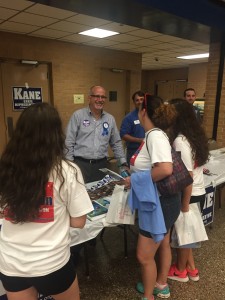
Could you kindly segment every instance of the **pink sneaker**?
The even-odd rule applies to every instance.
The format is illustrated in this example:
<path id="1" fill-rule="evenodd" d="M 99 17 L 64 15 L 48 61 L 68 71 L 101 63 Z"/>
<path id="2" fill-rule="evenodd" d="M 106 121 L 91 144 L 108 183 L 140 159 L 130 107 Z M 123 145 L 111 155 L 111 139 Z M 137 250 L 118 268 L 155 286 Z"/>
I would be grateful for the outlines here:
<path id="1" fill-rule="evenodd" d="M 172 280 L 175 280 L 181 282 L 187 282 L 189 281 L 189 277 L 187 276 L 187 272 L 186 268 L 183 272 L 180 272 L 177 268 L 175 264 L 173 264 L 170 268 L 168 275 L 168 278 Z"/>
<path id="2" fill-rule="evenodd" d="M 193 270 L 191 270 L 187 268 L 186 271 L 187 269 L 187 274 L 190 280 L 191 279 L 193 281 L 199 281 L 200 277 L 199 279 L 199 272 L 197 268 Z"/>

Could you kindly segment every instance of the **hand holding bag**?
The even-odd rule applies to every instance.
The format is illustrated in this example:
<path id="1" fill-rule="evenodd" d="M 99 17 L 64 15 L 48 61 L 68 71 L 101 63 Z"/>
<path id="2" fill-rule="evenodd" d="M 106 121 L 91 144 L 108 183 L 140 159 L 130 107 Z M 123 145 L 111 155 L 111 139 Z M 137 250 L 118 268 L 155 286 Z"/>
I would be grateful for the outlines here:
<path id="1" fill-rule="evenodd" d="M 124 186 L 116 185 L 115 186 L 113 193 L 111 197 L 110 203 L 106 217 L 106 222 L 110 223 L 134 225 L 135 221 L 135 211 L 133 214 L 131 211 L 128 204 L 128 198 L 129 192 L 126 190 L 124 190 Z"/>
<path id="2" fill-rule="evenodd" d="M 171 152 L 173 164 L 173 171 L 171 175 L 161 180 L 156 182 L 157 186 L 157 188 L 160 194 L 166 196 L 172 195 L 182 191 L 183 189 L 193 183 L 193 180 L 189 172 L 183 162 L 179 153 L 175 151 L 175 150 L 171 145 Z M 146 137 L 146 147 L 148 152 L 149 152 L 148 148 L 147 139 L 148 135 L 152 132 L 149 132 Z M 151 131 L 155 130 L 159 130 L 163 132 L 166 135 L 162 130 L 158 129 L 154 129 Z"/>

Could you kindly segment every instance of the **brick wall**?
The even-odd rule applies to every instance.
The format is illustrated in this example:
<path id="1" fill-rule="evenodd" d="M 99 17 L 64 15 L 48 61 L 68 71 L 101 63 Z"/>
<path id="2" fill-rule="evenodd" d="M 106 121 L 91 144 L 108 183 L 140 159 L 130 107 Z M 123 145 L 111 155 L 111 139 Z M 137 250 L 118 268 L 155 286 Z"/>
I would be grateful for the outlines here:
<path id="1" fill-rule="evenodd" d="M 25 59 L 34 60 L 52 63 L 53 92 L 54 103 L 59 110 L 64 124 L 66 124 L 73 111 L 87 105 L 87 95 L 91 86 L 96 84 L 100 84 L 101 72 L 102 67 L 110 69 L 115 68 L 129 70 L 129 82 L 127 82 L 127 96 L 125 100 L 129 99 L 132 94 L 135 90 L 140 89 L 141 83 L 141 54 L 137 53 L 130 53 L 122 51 L 110 50 L 97 47 L 92 47 L 42 38 L 30 37 L 23 35 L 13 34 L 4 32 L 0 32 L 0 58 L 15 59 Z M 73 94 L 85 94 L 85 104 L 74 106 L 73 99 Z"/>
<path id="2" fill-rule="evenodd" d="M 188 88 L 190 87 L 195 89 L 197 98 L 203 98 L 205 94 L 206 86 L 206 82 L 208 66 L 208 63 L 196 63 L 198 64 L 193 64 L 189 65 L 188 76 Z"/>
<path id="3" fill-rule="evenodd" d="M 164 80 L 173 81 L 181 79 L 188 79 L 188 68 L 177 68 L 173 69 L 164 69 L 158 70 L 142 71 L 142 89 L 151 93 L 154 93 L 155 82 L 157 81 Z"/>
<path id="4" fill-rule="evenodd" d="M 85 95 L 85 106 L 87 103 L 87 95 L 89 87 L 95 84 L 99 84 L 101 76 L 101 68 L 115 68 L 128 70 L 127 83 L 127 97 L 125 101 L 131 97 L 132 93 L 141 88 L 141 77 L 142 75 L 142 89 L 154 92 L 154 84 L 155 80 L 159 80 L 168 79 L 168 80 L 188 78 L 188 86 L 193 86 L 197 92 L 197 96 L 203 96 L 204 90 L 204 85 L 206 80 L 205 97 L 206 97 L 205 106 L 205 111 L 203 123 L 209 138 L 212 137 L 216 92 L 216 88 L 218 72 L 220 48 L 220 44 L 211 43 L 210 48 L 210 55 L 208 64 L 200 64 L 190 65 L 189 69 L 185 68 L 167 70 L 147 71 L 143 71 L 141 75 L 141 54 L 106 49 L 102 48 L 86 46 L 46 39 L 31 37 L 3 32 L 0 32 L 0 58 L 17 59 L 26 59 L 51 62 L 52 64 L 53 88 L 52 92 L 55 104 L 59 110 L 63 121 L 63 125 L 67 124 L 69 118 L 74 110 L 84 106 L 82 105 L 73 106 L 73 94 L 77 93 L 81 93 Z M 225 77 L 224 75 L 222 88 L 217 141 L 220 146 L 225 146 Z M 129 105 L 132 109 L 132 100 Z"/>
<path id="5" fill-rule="evenodd" d="M 208 64 L 208 69 L 206 85 L 206 91 L 205 112 L 203 122 L 203 124 L 206 130 L 207 136 L 210 138 L 212 138 L 215 107 L 216 95 L 218 75 L 219 64 L 220 54 L 220 43 L 211 43 L 210 48 L 210 54 Z M 219 147 L 225 147 L 225 68 L 223 74 L 223 81 L 222 86 L 220 103 L 219 112 L 219 116 L 217 132 L 217 136 L 216 140 Z"/>

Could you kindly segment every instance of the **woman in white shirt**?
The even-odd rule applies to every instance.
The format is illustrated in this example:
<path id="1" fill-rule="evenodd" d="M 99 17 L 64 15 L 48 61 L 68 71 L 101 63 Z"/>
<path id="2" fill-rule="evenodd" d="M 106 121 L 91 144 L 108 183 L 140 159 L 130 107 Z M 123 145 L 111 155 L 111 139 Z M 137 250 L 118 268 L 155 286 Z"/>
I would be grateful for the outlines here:
<path id="1" fill-rule="evenodd" d="M 132 157 L 130 163 L 131 172 L 149 171 L 154 183 L 166 177 L 171 174 L 173 169 L 171 153 L 171 147 L 167 136 L 164 131 L 173 123 L 176 113 L 174 109 L 164 104 L 161 98 L 148 95 L 145 95 L 145 99 L 140 107 L 138 115 L 142 126 L 145 130 L 145 138 L 137 151 Z M 144 294 L 144 299 L 154 300 L 154 295 L 158 297 L 167 298 L 171 295 L 167 283 L 167 276 L 171 261 L 171 254 L 169 241 L 170 235 L 170 229 L 178 217 L 180 209 L 180 195 L 176 194 L 169 197 L 159 196 L 166 228 L 166 233 L 162 242 L 155 242 L 151 234 L 147 231 L 139 229 L 139 235 L 137 249 L 137 256 L 141 265 L 142 277 L 143 283 L 139 282 L 136 287 L 139 292 Z M 157 250 L 159 250 L 159 265 L 160 269 L 158 273 L 156 268 L 155 255 Z"/>
<path id="2" fill-rule="evenodd" d="M 209 156 L 208 143 L 206 135 L 203 129 L 197 119 L 194 111 L 192 105 L 185 100 L 181 99 L 173 99 L 169 101 L 169 105 L 173 106 L 177 112 L 177 116 L 176 121 L 170 130 L 171 138 L 174 142 L 173 143 L 175 150 L 181 152 L 181 156 L 183 161 L 193 178 L 193 184 L 186 187 L 182 193 L 181 206 L 181 212 L 188 212 L 190 203 L 198 203 L 202 211 L 205 199 L 205 190 L 203 174 L 203 166 L 207 161 Z M 194 281 L 199 281 L 199 272 L 195 265 L 192 249 L 199 247 L 199 243 L 192 244 L 179 247 L 177 246 L 177 262 L 171 266 L 168 277 L 170 279 L 182 282 L 186 282 L 190 279 Z"/>
<path id="3" fill-rule="evenodd" d="M 64 159 L 64 136 L 61 121 L 57 110 L 46 102 L 32 105 L 23 111 L 17 122 L 15 130 L 0 159 L 0 207 L 3 212 L 3 221 L 0 236 L 0 277 L 9 300 L 36 300 L 38 292 L 46 296 L 51 295 L 56 300 L 80 300 L 79 290 L 76 272 L 70 258 L 70 226 L 78 228 L 84 227 L 87 213 L 93 210 L 92 204 L 85 188 L 82 175 L 79 168 L 74 164 Z"/>

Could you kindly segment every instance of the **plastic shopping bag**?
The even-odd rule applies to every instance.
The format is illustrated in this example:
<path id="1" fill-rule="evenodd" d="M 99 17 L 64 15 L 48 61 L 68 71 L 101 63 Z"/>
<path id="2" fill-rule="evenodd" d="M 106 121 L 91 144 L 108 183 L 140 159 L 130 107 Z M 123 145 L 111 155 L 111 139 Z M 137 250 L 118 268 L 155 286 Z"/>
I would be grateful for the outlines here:
<path id="1" fill-rule="evenodd" d="M 113 192 L 108 210 L 106 217 L 106 221 L 109 223 L 124 224 L 128 224 L 133 225 L 135 222 L 135 213 L 136 212 L 132 213 L 128 205 L 128 198 L 129 192 L 126 190 L 124 190 L 124 186 L 116 185 Z"/>
<path id="2" fill-rule="evenodd" d="M 199 208 L 197 203 L 193 203 L 189 205 L 189 211 L 184 213 L 180 211 L 180 214 L 174 225 L 176 232 L 179 246 L 181 246 L 189 244 L 203 241 L 208 240 L 208 238 Z"/>

